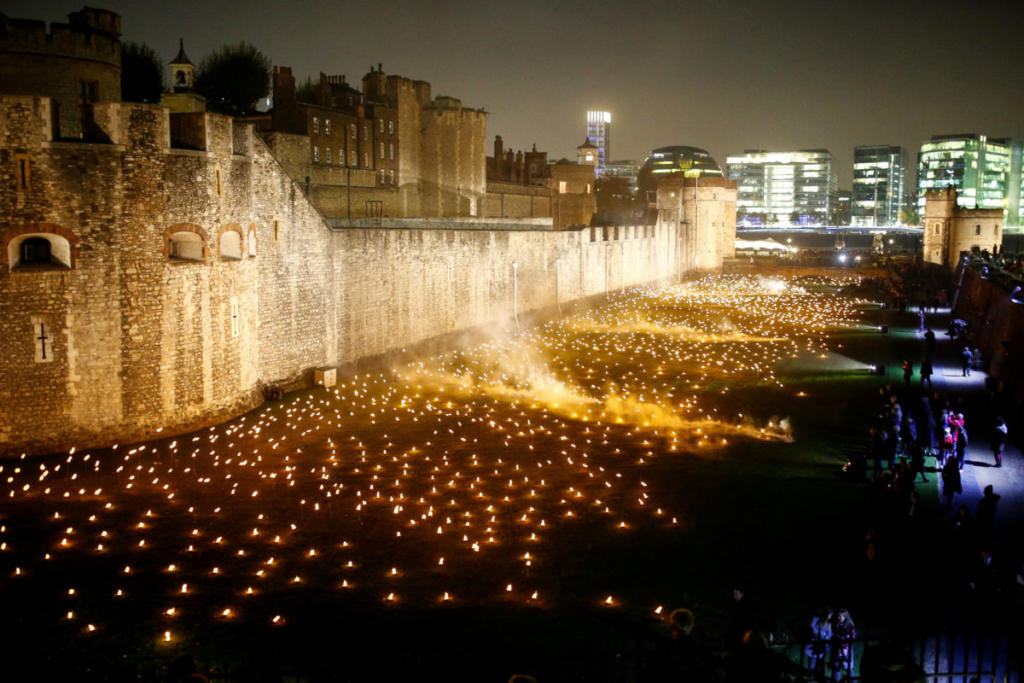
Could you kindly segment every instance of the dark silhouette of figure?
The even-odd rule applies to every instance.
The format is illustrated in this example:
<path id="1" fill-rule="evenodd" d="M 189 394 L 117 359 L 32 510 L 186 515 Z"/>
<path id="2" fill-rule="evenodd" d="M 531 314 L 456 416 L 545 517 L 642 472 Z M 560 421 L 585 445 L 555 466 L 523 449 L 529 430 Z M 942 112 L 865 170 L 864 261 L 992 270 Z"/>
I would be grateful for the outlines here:
<path id="1" fill-rule="evenodd" d="M 946 459 L 941 472 L 943 494 L 947 500 L 946 507 L 950 508 L 955 494 L 962 494 L 962 488 L 960 472 L 956 459 L 951 457 Z"/>
<path id="2" fill-rule="evenodd" d="M 926 357 L 922 363 L 919 371 L 922 387 L 927 382 L 929 391 L 932 391 L 932 384 L 931 377 L 933 373 L 933 367 L 930 358 Z"/>
<path id="3" fill-rule="evenodd" d="M 991 448 L 993 452 L 996 467 L 1001 467 L 1002 455 L 1007 439 L 1008 430 L 1005 421 L 1000 417 L 996 417 L 995 424 L 990 439 Z"/>

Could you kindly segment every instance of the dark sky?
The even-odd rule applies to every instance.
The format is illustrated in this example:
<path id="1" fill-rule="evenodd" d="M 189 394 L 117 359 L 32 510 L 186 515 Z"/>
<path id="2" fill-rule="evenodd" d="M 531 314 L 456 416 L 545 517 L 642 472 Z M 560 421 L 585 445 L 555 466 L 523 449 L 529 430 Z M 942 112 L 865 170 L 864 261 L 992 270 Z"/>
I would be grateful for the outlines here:
<path id="1" fill-rule="evenodd" d="M 385 71 L 432 82 L 434 94 L 458 96 L 466 106 L 488 109 L 488 139 L 500 133 L 509 147 L 536 145 L 554 158 L 573 155 L 585 136 L 585 111 L 590 108 L 612 111 L 612 157 L 637 159 L 657 145 L 687 144 L 706 148 L 724 165 L 725 155 L 751 148 L 785 151 L 804 148 L 829 148 L 836 157 L 841 188 L 850 188 L 852 149 L 857 144 L 904 144 L 914 164 L 918 145 L 932 134 L 976 132 L 995 137 L 1024 137 L 1024 2 L 867 0 L 849 2 L 677 0 L 603 2 L 410 0 L 170 1 L 90 0 L 90 4 L 120 12 L 125 39 L 145 42 L 168 59 L 175 55 L 180 35 L 194 63 L 218 45 L 245 40 L 256 45 L 278 65 L 292 66 L 298 76 L 341 72 L 357 83 L 372 64 L 382 62 Z M 2 10 L 10 16 L 62 21 L 82 4 L 44 0 L 4 0 Z"/>

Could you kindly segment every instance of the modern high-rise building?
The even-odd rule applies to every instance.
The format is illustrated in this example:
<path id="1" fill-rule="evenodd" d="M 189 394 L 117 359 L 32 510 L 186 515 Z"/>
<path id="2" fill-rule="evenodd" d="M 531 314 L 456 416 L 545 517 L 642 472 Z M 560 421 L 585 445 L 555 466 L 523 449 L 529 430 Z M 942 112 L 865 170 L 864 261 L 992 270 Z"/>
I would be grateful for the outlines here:
<path id="1" fill-rule="evenodd" d="M 869 227 L 898 225 L 899 214 L 904 204 L 906 191 L 907 151 L 902 147 L 885 145 L 855 146 L 854 153 L 851 219 L 853 225 Z"/>
<path id="2" fill-rule="evenodd" d="M 792 152 L 769 152 L 762 150 L 746 150 L 741 154 L 727 156 L 728 178 L 737 182 L 737 224 L 750 227 L 781 224 L 808 225 L 825 225 L 833 223 L 838 189 L 838 183 L 831 153 L 827 150 L 814 149 Z"/>
<path id="3" fill-rule="evenodd" d="M 952 187 L 957 190 L 957 205 L 966 208 L 989 209 L 1003 209 L 1005 225 L 1016 226 L 1021 224 L 1022 185 L 1021 180 L 1022 157 L 1024 157 L 1024 142 L 1007 138 L 997 139 L 975 134 L 934 136 L 920 147 L 918 158 L 918 207 L 923 216 L 926 190 Z"/>
<path id="4" fill-rule="evenodd" d="M 640 166 L 636 160 L 611 160 L 606 163 L 604 174 L 605 177 L 616 177 L 625 179 L 631 187 L 635 187 Z"/>
<path id="5" fill-rule="evenodd" d="M 610 159 L 610 133 L 611 113 L 606 111 L 587 111 L 587 137 L 598 149 L 597 177 L 603 176 L 607 163 Z"/>

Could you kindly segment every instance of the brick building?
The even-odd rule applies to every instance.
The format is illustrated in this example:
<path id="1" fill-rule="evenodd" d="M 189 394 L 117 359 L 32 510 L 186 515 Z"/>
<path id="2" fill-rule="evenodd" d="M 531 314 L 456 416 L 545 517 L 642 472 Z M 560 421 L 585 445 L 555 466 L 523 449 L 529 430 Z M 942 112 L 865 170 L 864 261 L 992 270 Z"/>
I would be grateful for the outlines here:
<path id="1" fill-rule="evenodd" d="M 261 128 L 292 177 L 302 184 L 321 212 L 329 218 L 360 218 L 370 216 L 479 216 L 485 191 L 484 148 L 485 112 L 463 107 L 459 99 L 441 96 L 432 99 L 430 84 L 384 73 L 380 65 L 363 76 L 361 91 L 348 83 L 344 76 L 321 75 L 312 92 L 299 94 L 290 67 L 275 67 L 273 78 L 274 111 Z"/>

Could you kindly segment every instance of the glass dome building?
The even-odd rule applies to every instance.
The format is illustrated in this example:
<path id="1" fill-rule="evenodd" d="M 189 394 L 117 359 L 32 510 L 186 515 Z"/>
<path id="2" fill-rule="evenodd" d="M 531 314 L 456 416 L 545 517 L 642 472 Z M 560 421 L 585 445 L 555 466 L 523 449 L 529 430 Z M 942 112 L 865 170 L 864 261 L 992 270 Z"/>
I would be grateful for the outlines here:
<path id="1" fill-rule="evenodd" d="M 709 177 L 724 178 L 724 174 L 716 161 L 706 150 L 688 146 L 668 146 L 655 149 L 646 158 L 638 174 L 637 184 L 640 192 L 655 191 L 659 178 L 679 176 L 690 178 Z"/>

